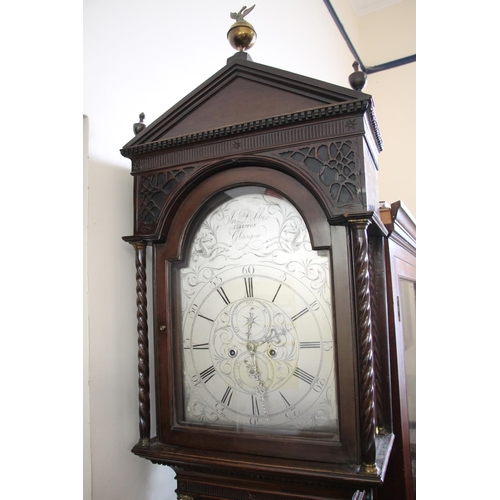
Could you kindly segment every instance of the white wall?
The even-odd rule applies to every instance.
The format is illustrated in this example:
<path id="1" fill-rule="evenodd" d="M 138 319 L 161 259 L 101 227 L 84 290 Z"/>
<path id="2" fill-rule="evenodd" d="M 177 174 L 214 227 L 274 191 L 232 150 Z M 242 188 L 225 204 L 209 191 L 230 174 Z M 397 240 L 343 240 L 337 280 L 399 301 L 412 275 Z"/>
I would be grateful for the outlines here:
<path id="1" fill-rule="evenodd" d="M 233 0 L 177 2 L 172 0 L 85 0 L 84 6 L 84 113 L 89 117 L 88 222 L 88 309 L 91 445 L 92 467 L 92 500 L 173 500 L 175 484 L 172 471 L 134 456 L 129 452 L 138 439 L 138 393 L 134 250 L 120 239 L 133 231 L 132 184 L 129 161 L 120 155 L 119 149 L 133 137 L 132 126 L 142 111 L 146 114 L 146 124 L 151 122 L 222 67 L 234 52 L 226 41 L 226 34 L 232 22 L 228 14 L 242 7 Z M 254 61 L 345 86 L 352 67 L 353 59 L 328 12 L 322 0 L 261 0 L 248 18 L 258 33 L 257 43 L 250 53 Z M 389 100 L 382 106 L 384 88 L 373 83 L 377 114 L 386 121 L 394 108 Z M 399 190 L 387 190 L 388 202 L 400 199 Z M 407 165 L 412 159 L 397 158 L 397 165 Z M 405 117 L 399 125 L 404 128 L 414 117 Z M 384 164 L 383 152 L 380 158 L 382 179 Z M 381 125 L 382 137 L 388 142 Z M 408 93 L 412 91 L 411 84 L 407 84 Z"/>
<path id="2" fill-rule="evenodd" d="M 417 217 L 416 195 L 416 62 L 385 71 L 370 74 L 366 85 L 363 90 L 373 96 L 375 103 L 375 112 L 384 144 L 384 149 L 379 157 L 379 198 L 390 203 L 395 201 L 402 200 L 413 215 Z"/>

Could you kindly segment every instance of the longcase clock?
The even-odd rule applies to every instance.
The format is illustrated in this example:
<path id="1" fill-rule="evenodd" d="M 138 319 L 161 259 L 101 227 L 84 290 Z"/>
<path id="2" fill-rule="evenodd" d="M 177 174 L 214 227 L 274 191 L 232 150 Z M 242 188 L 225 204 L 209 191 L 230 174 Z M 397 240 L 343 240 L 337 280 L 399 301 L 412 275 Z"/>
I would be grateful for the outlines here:
<path id="1" fill-rule="evenodd" d="M 177 493 L 179 499 L 369 499 L 383 482 L 393 440 L 391 417 L 384 242 L 387 231 L 378 213 L 377 156 L 383 146 L 370 95 L 253 62 L 245 52 L 238 52 L 212 77 L 135 136 L 120 152 L 131 161 L 134 180 L 134 234 L 123 238 L 136 249 L 139 356 L 139 441 L 132 451 L 141 458 L 172 467 L 177 473 Z M 147 317 L 146 289 L 147 273 L 152 277 L 154 317 Z M 156 429 L 151 429 L 150 391 L 155 391 Z M 153 270 L 146 270 L 146 249 L 153 251 Z M 150 341 L 154 351 L 154 364 L 149 366 Z M 155 388 L 148 386 L 151 369 L 155 376 Z"/>

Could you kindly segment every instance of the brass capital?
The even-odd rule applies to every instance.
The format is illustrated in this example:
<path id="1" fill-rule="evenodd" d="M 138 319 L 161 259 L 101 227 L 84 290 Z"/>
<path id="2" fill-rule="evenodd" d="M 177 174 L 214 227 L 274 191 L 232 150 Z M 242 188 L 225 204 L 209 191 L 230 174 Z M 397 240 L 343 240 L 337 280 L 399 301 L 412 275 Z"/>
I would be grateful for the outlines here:
<path id="1" fill-rule="evenodd" d="M 358 219 L 348 219 L 347 223 L 348 222 L 350 224 L 364 227 L 368 226 L 372 223 L 371 219 L 365 218 L 362 218 Z"/>
<path id="2" fill-rule="evenodd" d="M 376 464 L 362 464 L 361 470 L 366 473 L 369 474 L 376 475 L 379 471 L 379 470 Z"/>
<path id="3" fill-rule="evenodd" d="M 139 240 L 141 241 L 134 241 L 130 242 L 130 243 L 134 248 L 136 251 L 145 249 L 147 247 L 147 243 L 145 241 Z"/>
<path id="4" fill-rule="evenodd" d="M 150 446 L 150 439 L 148 438 L 141 438 L 138 443 L 137 446 L 141 447 L 146 448 Z"/>

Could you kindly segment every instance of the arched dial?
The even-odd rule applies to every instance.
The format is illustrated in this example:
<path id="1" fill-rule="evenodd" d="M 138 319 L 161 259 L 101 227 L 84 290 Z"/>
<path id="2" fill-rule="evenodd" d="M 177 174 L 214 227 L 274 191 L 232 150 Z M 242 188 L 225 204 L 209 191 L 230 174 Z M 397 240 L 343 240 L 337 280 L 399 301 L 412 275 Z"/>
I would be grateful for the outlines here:
<path id="1" fill-rule="evenodd" d="M 334 340 L 330 291 L 329 254 L 312 250 L 304 221 L 293 206 L 278 194 L 262 188 L 251 187 L 231 190 L 199 224 L 199 228 L 193 237 L 190 256 L 185 267 L 180 269 L 180 286 L 182 302 L 182 342 L 184 377 L 184 421 L 239 428 L 249 426 L 288 432 L 299 431 L 337 431 L 337 409 L 334 370 Z"/>

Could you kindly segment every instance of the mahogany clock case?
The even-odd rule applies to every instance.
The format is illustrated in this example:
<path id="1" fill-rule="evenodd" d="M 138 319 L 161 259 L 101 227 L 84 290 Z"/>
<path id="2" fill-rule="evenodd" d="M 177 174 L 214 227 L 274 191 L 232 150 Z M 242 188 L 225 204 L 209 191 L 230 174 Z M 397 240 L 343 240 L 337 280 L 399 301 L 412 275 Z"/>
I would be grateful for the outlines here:
<path id="1" fill-rule="evenodd" d="M 198 482 L 208 481 L 203 471 L 211 470 L 211 477 L 242 478 L 247 474 L 261 475 L 274 493 L 262 498 L 279 498 L 274 481 L 305 486 L 312 481 L 324 485 L 317 497 L 303 495 L 296 498 L 332 498 L 325 491 L 339 491 L 337 498 L 351 498 L 382 484 L 393 441 L 391 409 L 384 247 L 387 232 L 378 212 L 377 157 L 383 147 L 370 95 L 254 63 L 244 54 L 235 54 L 221 70 L 141 132 L 121 150 L 123 155 L 131 159 L 134 179 L 134 234 L 124 238 L 136 248 L 138 306 L 140 439 L 133 452 L 156 463 L 171 465 L 182 478 L 197 470 Z M 228 190 L 253 186 L 272 190 L 290 203 L 304 221 L 312 249 L 328 254 L 332 309 L 330 319 L 334 335 L 333 363 L 339 431 L 328 434 L 311 431 L 291 432 L 276 428 L 241 426 L 220 426 L 195 422 L 186 418 L 182 330 L 183 326 L 180 279 L 197 227 L 207 212 L 207 207 Z M 153 286 L 154 316 L 151 320 L 155 350 L 156 437 L 150 436 L 148 326 L 146 295 L 145 247 L 153 248 Z M 235 492 L 219 498 L 239 498 Z"/>
<path id="2" fill-rule="evenodd" d="M 282 435 L 278 430 L 266 432 L 263 428 L 258 432 L 240 429 L 222 431 L 215 427 L 182 423 L 182 373 L 180 361 L 183 355 L 179 332 L 181 327 L 177 313 L 180 309 L 178 289 L 171 288 L 171 301 L 165 300 L 164 314 L 159 310 L 163 307 L 158 303 L 157 320 L 171 326 L 165 332 L 173 332 L 170 339 L 167 335 L 159 336 L 157 344 L 160 366 L 164 368 L 159 374 L 159 408 L 162 429 L 168 429 L 167 433 L 159 436 L 159 440 L 178 445 L 195 446 L 202 441 L 206 449 L 229 451 L 288 458 L 300 456 L 305 460 L 331 462 L 356 462 L 355 406 L 353 397 L 345 397 L 345 393 L 339 392 L 340 418 L 342 422 L 340 440 L 334 435 L 327 438 L 322 434 L 320 438 L 306 435 Z M 347 253 L 338 251 L 347 247 L 347 235 L 343 227 L 331 234 L 320 207 L 314 198 L 300 183 L 280 171 L 258 167 L 240 167 L 214 174 L 192 191 L 181 206 L 172 222 L 165 247 L 166 261 L 156 260 L 158 294 L 168 297 L 161 288 L 160 283 L 169 283 L 177 281 L 171 279 L 173 272 L 171 259 L 176 259 L 179 247 L 189 244 L 189 237 L 183 242 L 182 237 L 190 233 L 184 225 L 195 218 L 190 207 L 203 207 L 211 196 L 226 189 L 243 185 L 258 185 L 278 190 L 285 198 L 294 200 L 295 205 L 304 216 L 307 226 L 311 228 L 312 240 L 319 242 L 320 248 L 330 248 L 330 240 L 334 241 L 335 254 L 331 256 L 335 260 L 333 281 L 338 290 L 349 290 Z M 337 349 L 346 354 L 338 360 L 338 378 L 342 386 L 355 379 L 352 364 L 348 360 L 352 359 L 354 352 L 350 309 L 347 316 L 336 310 L 336 315 Z M 169 411 L 168 404 L 171 400 L 175 402 L 177 411 L 173 414 Z M 174 368 L 169 374 L 166 370 L 167 365 Z M 159 281 L 158 277 L 164 275 L 166 280 Z M 166 361 L 169 352 L 174 354 Z M 167 311 L 173 311 L 170 318 Z"/>

